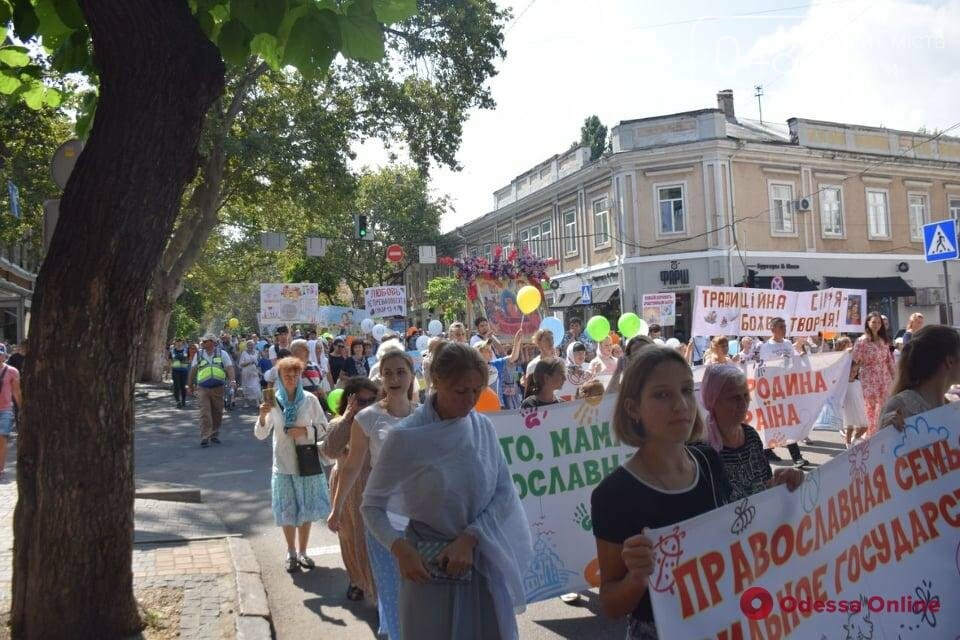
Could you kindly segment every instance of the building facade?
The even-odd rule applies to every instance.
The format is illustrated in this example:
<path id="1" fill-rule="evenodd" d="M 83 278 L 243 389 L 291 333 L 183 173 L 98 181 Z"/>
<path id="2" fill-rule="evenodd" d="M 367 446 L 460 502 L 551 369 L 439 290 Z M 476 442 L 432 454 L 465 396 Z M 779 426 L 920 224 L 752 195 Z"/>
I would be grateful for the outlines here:
<path id="1" fill-rule="evenodd" d="M 947 303 L 955 308 L 960 296 L 960 270 L 951 278 L 949 301 L 945 292 L 942 266 L 924 263 L 922 224 L 960 216 L 960 138 L 793 118 L 783 127 L 736 118 L 732 91 L 719 92 L 717 108 L 619 122 L 611 131 L 611 152 L 591 162 L 589 147 L 576 148 L 540 163 L 494 193 L 494 209 L 451 234 L 461 240 L 461 252 L 489 256 L 496 245 L 520 247 L 560 260 L 551 274 L 560 287 L 548 295 L 547 303 L 557 314 L 584 316 L 639 311 L 643 293 L 675 292 L 678 301 L 676 335 L 689 337 L 692 295 L 697 285 L 751 285 L 766 289 L 774 275 L 784 277 L 787 289 L 806 290 L 835 286 L 867 289 L 869 307 L 887 314 L 893 327 L 902 326 L 911 312 L 920 311 L 932 322 L 946 322 Z M 583 285 L 590 285 L 592 305 L 581 305 Z"/>

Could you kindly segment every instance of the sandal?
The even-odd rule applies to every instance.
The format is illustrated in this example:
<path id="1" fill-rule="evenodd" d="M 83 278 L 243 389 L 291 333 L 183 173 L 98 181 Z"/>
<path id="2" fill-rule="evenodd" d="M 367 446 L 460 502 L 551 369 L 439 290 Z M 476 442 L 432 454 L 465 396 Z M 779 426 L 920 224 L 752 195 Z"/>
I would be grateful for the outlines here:
<path id="1" fill-rule="evenodd" d="M 353 601 L 361 601 L 364 597 L 364 591 L 356 585 L 350 585 L 347 591 L 346 596 L 348 600 Z"/>

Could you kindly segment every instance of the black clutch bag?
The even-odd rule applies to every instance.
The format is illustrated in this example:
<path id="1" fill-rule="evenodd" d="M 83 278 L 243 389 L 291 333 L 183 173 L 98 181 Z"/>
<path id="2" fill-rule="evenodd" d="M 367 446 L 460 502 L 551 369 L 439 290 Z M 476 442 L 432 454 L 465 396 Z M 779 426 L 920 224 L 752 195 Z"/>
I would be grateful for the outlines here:
<path id="1" fill-rule="evenodd" d="M 318 433 L 316 426 L 313 426 L 315 433 L 315 438 L 313 443 L 295 445 L 299 476 L 311 476 L 318 475 L 323 473 L 321 462 L 317 435 Z"/>

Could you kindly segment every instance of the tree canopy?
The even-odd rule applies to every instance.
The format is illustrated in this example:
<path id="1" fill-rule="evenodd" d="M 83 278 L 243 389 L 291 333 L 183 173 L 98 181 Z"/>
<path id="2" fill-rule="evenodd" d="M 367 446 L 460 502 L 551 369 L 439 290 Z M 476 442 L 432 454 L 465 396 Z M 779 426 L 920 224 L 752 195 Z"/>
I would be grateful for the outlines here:
<path id="1" fill-rule="evenodd" d="M 591 115 L 585 119 L 584 123 L 581 129 L 580 145 L 589 145 L 591 150 L 590 160 L 592 161 L 601 157 L 607 148 L 607 143 L 606 139 L 608 130 L 602 123 L 597 115 Z"/>

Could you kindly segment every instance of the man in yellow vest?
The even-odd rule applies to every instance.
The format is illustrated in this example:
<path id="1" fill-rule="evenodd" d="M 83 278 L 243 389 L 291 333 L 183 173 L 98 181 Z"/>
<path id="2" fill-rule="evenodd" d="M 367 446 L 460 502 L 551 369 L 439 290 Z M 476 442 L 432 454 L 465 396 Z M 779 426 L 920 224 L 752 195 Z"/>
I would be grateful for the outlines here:
<path id="1" fill-rule="evenodd" d="M 224 406 L 225 385 L 236 386 L 233 362 L 228 353 L 217 346 L 217 339 L 213 334 L 207 334 L 202 341 L 202 349 L 197 353 L 192 362 L 189 376 L 190 384 L 189 390 L 192 395 L 196 389 L 199 403 L 201 422 L 201 447 L 208 447 L 210 442 L 220 444 L 219 434 Z"/>

